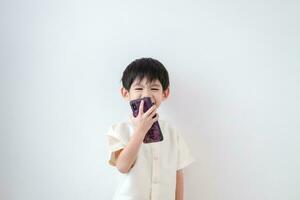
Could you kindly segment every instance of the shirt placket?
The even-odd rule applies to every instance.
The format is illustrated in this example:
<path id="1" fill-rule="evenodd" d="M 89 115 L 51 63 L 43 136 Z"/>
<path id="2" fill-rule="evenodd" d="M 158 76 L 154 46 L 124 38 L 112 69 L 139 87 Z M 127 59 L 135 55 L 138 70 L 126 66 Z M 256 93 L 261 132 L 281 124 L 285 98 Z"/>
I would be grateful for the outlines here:
<path id="1" fill-rule="evenodd" d="M 159 151 L 158 147 L 154 144 L 152 146 L 152 185 L 151 196 L 151 200 L 158 200 L 159 196 L 159 184 L 160 180 L 159 175 Z"/>

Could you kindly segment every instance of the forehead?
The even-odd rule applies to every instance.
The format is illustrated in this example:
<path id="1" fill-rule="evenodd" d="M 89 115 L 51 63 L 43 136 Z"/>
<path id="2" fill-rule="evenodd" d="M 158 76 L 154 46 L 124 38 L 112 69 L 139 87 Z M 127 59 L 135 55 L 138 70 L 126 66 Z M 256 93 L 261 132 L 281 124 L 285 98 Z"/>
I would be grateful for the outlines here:
<path id="1" fill-rule="evenodd" d="M 139 85 L 143 86 L 147 85 L 156 86 L 162 86 L 159 80 L 157 79 L 150 82 L 148 79 L 144 78 L 142 80 L 138 79 L 135 79 L 133 83 L 132 82 L 132 86 L 139 86 Z"/>

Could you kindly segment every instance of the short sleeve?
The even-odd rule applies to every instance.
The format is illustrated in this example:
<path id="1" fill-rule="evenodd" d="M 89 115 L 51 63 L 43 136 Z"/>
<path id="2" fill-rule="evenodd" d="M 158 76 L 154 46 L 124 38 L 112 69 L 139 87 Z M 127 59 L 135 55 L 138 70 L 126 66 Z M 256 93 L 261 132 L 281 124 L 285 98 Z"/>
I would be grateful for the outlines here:
<path id="1" fill-rule="evenodd" d="M 113 166 L 117 165 L 116 164 L 116 157 L 115 155 L 116 151 L 117 151 L 124 148 L 126 145 L 126 143 L 122 137 L 123 136 L 119 133 L 121 132 L 116 130 L 118 130 L 116 126 L 117 125 L 112 125 L 109 129 L 107 133 L 107 141 L 109 154 L 108 157 L 108 163 Z"/>
<path id="2" fill-rule="evenodd" d="M 190 154 L 190 150 L 186 142 L 182 136 L 180 132 L 177 131 L 177 140 L 178 138 L 177 145 L 178 157 L 177 160 L 177 170 L 182 169 L 186 167 L 191 164 L 191 163 L 195 161 L 195 160 L 191 153 Z"/>

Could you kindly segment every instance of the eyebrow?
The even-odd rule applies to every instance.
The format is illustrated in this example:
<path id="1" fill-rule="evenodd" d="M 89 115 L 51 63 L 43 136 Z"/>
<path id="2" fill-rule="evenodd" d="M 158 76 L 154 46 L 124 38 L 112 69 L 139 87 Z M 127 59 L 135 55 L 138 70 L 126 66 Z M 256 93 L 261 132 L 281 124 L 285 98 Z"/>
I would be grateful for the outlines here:
<path id="1" fill-rule="evenodd" d="M 150 86 L 158 87 L 161 85 L 156 83 L 154 84 L 153 84 Z M 137 83 L 132 86 L 144 86 L 140 84 L 141 83 Z"/>

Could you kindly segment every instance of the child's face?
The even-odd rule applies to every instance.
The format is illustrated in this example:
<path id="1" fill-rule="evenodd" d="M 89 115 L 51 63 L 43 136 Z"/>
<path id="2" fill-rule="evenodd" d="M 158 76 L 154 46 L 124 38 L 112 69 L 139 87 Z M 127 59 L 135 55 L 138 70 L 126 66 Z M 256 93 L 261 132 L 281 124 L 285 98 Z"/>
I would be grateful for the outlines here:
<path id="1" fill-rule="evenodd" d="M 159 80 L 155 80 L 151 82 L 150 82 L 145 78 L 144 78 L 140 81 L 137 79 L 133 82 L 131 86 L 129 91 L 122 87 L 121 89 L 121 93 L 124 98 L 129 101 L 140 98 L 146 97 L 150 97 L 152 101 L 157 107 L 157 108 L 160 106 L 161 102 L 165 100 L 169 95 L 169 88 L 167 88 L 164 92 L 162 86 Z"/>

